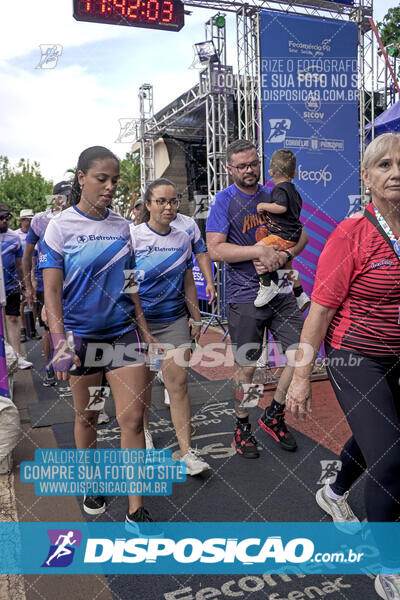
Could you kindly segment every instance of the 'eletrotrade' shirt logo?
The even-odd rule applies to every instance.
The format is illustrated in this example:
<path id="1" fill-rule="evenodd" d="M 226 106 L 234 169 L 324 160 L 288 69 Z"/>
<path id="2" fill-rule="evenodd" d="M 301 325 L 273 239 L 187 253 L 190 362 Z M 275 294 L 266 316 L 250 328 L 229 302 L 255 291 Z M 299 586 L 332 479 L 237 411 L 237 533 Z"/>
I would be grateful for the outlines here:
<path id="1" fill-rule="evenodd" d="M 79 234 L 81 235 L 76 236 L 78 243 L 82 244 L 86 243 L 90 241 L 112 241 L 117 240 L 124 239 L 122 235 L 117 236 L 105 235 L 97 234 L 99 235 L 92 234 L 88 236 L 83 234 Z"/>

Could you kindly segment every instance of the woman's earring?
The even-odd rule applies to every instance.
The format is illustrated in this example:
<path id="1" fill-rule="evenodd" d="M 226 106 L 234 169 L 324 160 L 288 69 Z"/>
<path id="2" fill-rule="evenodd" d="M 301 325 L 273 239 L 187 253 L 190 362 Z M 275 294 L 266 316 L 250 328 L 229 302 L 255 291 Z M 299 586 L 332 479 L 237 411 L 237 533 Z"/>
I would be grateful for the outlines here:
<path id="1" fill-rule="evenodd" d="M 365 188 L 365 194 L 369 196 L 371 195 L 371 191 L 370 188 L 366 187 L 368 188 Z"/>

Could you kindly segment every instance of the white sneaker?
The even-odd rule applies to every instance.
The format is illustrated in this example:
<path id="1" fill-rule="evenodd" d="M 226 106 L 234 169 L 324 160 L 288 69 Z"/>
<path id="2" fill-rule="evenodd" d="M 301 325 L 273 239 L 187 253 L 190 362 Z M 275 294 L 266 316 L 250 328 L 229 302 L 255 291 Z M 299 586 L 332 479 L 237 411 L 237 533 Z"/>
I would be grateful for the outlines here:
<path id="1" fill-rule="evenodd" d="M 17 353 L 18 360 L 17 365 L 19 369 L 27 369 L 32 367 L 33 365 L 34 364 L 30 362 L 25 359 L 22 355 L 18 354 Z"/>
<path id="2" fill-rule="evenodd" d="M 196 449 L 189 448 L 189 451 L 180 459 L 185 462 L 186 466 L 186 470 L 187 474 L 193 476 L 209 470 L 212 468 L 200 457 L 198 450 Z"/>
<path id="3" fill-rule="evenodd" d="M 152 437 L 151 433 L 148 429 L 144 428 L 144 432 L 145 442 L 146 449 L 154 449 L 154 446 Z"/>
<path id="4" fill-rule="evenodd" d="M 164 388 L 164 403 L 166 406 L 170 406 L 170 399 L 169 394 L 166 388 Z"/>
<path id="5" fill-rule="evenodd" d="M 260 283 L 260 288 L 256 298 L 254 302 L 254 306 L 261 307 L 270 302 L 279 292 L 279 286 L 275 284 L 272 280 L 269 286 L 265 286 Z"/>
<path id="6" fill-rule="evenodd" d="M 298 297 L 296 297 L 296 301 L 299 309 L 303 312 L 310 306 L 311 302 L 311 301 L 308 295 L 304 292 L 302 292 L 302 294 Z"/>
<path id="7" fill-rule="evenodd" d="M 383 575 L 381 574 L 376 576 L 375 581 L 375 589 L 378 595 L 382 598 L 386 600 L 400 600 L 400 574 L 389 574 Z"/>
<path id="8" fill-rule="evenodd" d="M 342 532 L 350 534 L 354 534 L 361 530 L 361 525 L 359 519 L 354 514 L 347 501 L 349 492 L 346 492 L 340 499 L 333 499 L 328 496 L 327 492 L 327 488 L 329 484 L 325 484 L 325 486 L 317 491 L 316 496 L 317 504 L 332 517 L 336 527 Z M 346 527 L 346 523 L 358 523 L 358 526 Z"/>
<path id="9" fill-rule="evenodd" d="M 110 418 L 108 414 L 103 410 L 102 410 L 99 412 L 97 424 L 101 424 L 108 423 L 110 420 Z"/>

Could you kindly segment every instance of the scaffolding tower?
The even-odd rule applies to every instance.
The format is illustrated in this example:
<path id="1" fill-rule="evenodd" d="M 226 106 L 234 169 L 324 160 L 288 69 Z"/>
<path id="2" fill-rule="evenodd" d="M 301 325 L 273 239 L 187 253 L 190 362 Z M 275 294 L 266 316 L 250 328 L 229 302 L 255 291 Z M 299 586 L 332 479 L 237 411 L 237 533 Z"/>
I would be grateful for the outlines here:
<path id="1" fill-rule="evenodd" d="M 146 184 L 154 178 L 154 139 L 168 132 L 175 131 L 176 123 L 185 115 L 205 104 L 206 108 L 206 130 L 208 193 L 209 200 L 229 183 L 225 165 L 225 151 L 233 129 L 228 120 L 229 95 L 237 93 L 238 136 L 253 141 L 261 153 L 263 144 L 261 101 L 260 46 L 259 13 L 264 9 L 323 18 L 332 18 L 357 23 L 359 35 L 358 53 L 359 81 L 360 161 L 363 156 L 366 144 L 366 126 L 374 126 L 376 96 L 373 92 L 377 84 L 381 85 L 382 70 L 376 66 L 377 44 L 370 22 L 373 12 L 373 0 L 355 0 L 353 5 L 340 4 L 323 0 L 301 0 L 295 3 L 272 0 L 186 0 L 184 5 L 236 13 L 238 72 L 233 76 L 232 67 L 226 66 L 226 27 L 216 27 L 215 16 L 206 22 L 205 29 L 206 39 L 214 42 L 220 60 L 210 63 L 200 74 L 200 82 L 154 116 L 152 86 L 145 84 L 140 88 L 140 123 L 141 167 L 141 183 L 143 191 Z M 181 128 L 181 134 L 189 134 Z"/>

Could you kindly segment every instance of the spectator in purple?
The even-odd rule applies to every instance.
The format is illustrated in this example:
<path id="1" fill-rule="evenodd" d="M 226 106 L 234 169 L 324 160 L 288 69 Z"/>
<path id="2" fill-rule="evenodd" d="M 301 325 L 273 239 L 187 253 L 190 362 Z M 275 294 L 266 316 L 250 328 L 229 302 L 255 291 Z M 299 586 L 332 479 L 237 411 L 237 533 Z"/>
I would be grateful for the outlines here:
<path id="1" fill-rule="evenodd" d="M 303 323 L 303 318 L 292 294 L 279 294 L 267 305 L 257 308 L 253 305 L 259 289 L 259 279 L 257 271 L 276 271 L 301 252 L 307 243 L 308 237 L 304 229 L 297 244 L 291 248 L 290 257 L 286 251 L 277 251 L 274 246 L 255 245 L 257 229 L 265 224 L 265 215 L 257 213 L 257 205 L 270 199 L 267 189 L 258 183 L 260 176 L 260 162 L 255 145 L 246 140 L 237 140 L 229 145 L 227 151 L 228 171 L 233 180 L 233 184 L 216 195 L 207 219 L 207 247 L 211 260 L 227 262 L 226 285 L 226 299 L 228 306 L 228 320 L 230 336 L 234 349 L 236 369 L 233 382 L 236 397 L 235 408 L 237 420 L 233 441 L 239 455 L 245 458 L 258 458 L 259 452 L 249 419 L 249 406 L 255 405 L 252 381 L 257 361 L 261 354 L 265 329 L 270 331 L 282 352 L 298 343 Z M 272 402 L 258 421 L 259 426 L 267 433 L 285 450 L 292 451 L 298 448 L 295 439 L 285 425 L 284 408 L 286 392 L 291 380 L 293 368 L 287 364 L 282 373 Z"/>

